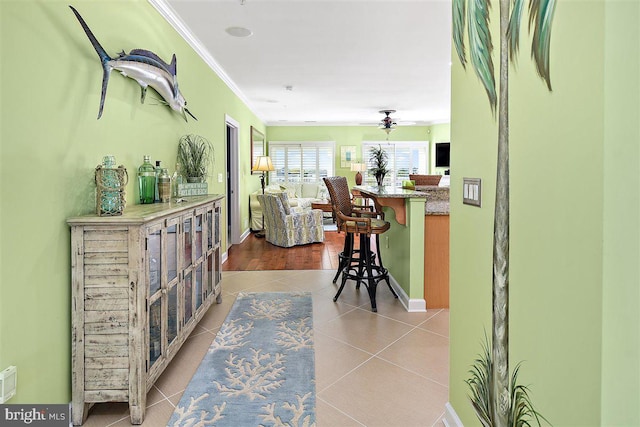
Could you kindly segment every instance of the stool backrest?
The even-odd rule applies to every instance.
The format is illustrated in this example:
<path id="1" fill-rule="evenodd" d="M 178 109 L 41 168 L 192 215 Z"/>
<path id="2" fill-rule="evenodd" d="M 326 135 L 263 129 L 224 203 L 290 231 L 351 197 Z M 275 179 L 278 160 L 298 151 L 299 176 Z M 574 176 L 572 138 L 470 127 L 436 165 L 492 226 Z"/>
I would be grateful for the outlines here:
<path id="1" fill-rule="evenodd" d="M 338 211 L 347 216 L 352 216 L 352 205 L 350 192 L 346 177 L 336 176 L 334 177 L 329 177 L 323 178 L 330 195 L 332 206 L 337 218 L 337 225 L 339 229 L 342 221 L 337 216 Z"/>

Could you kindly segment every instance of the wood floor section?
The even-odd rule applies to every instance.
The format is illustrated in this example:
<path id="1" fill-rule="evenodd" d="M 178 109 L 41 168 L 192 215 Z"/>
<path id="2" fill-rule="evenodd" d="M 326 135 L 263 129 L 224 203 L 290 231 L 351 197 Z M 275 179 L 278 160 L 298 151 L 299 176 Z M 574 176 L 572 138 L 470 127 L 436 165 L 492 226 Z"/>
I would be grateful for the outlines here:
<path id="1" fill-rule="evenodd" d="M 298 270 L 337 269 L 338 255 L 343 249 L 344 241 L 344 234 L 333 231 L 325 231 L 324 242 L 284 248 L 273 245 L 262 238 L 257 238 L 253 232 L 240 244 L 231 246 L 228 251 L 227 261 L 222 266 L 222 271 L 249 271 L 272 270 Z"/>

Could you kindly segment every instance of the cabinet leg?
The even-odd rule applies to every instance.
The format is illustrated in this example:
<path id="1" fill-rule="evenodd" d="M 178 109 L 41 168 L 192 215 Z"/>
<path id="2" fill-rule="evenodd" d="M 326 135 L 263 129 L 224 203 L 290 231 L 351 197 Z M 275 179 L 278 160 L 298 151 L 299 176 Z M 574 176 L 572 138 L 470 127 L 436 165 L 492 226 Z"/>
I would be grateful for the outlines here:
<path id="1" fill-rule="evenodd" d="M 220 304 L 221 302 L 222 304 L 222 294 L 221 292 L 217 295 L 216 299 L 216 303 Z"/>
<path id="2" fill-rule="evenodd" d="M 137 405 L 130 405 L 130 412 L 131 424 L 138 425 L 142 424 L 144 420 L 145 414 L 145 408 Z"/>
<path id="3" fill-rule="evenodd" d="M 72 422 L 74 426 L 78 426 L 83 424 L 86 420 L 91 404 L 87 403 L 79 402 L 72 402 Z"/>

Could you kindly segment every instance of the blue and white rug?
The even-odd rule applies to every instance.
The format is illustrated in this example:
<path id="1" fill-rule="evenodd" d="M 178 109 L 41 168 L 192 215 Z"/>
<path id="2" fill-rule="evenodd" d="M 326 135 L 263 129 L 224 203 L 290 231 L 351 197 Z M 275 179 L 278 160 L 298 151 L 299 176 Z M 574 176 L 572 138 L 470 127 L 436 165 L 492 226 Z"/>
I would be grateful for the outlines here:
<path id="1" fill-rule="evenodd" d="M 173 427 L 198 426 L 230 426 L 234 427 L 255 426 L 289 426 L 308 427 L 315 426 L 315 375 L 312 320 L 312 299 L 310 293 L 269 292 L 265 293 L 240 293 L 207 353 L 187 387 L 168 424 Z"/>

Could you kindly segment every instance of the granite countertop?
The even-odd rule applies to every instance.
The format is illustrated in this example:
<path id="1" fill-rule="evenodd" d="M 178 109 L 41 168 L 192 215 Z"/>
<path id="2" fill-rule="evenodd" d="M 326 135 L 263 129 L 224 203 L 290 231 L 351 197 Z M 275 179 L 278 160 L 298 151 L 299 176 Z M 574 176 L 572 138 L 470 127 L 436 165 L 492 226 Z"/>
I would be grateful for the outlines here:
<path id="1" fill-rule="evenodd" d="M 425 192 L 406 189 L 395 187 L 387 186 L 383 187 L 373 186 L 355 186 L 354 188 L 362 193 L 367 194 L 372 196 L 388 198 L 400 198 L 404 199 L 409 198 L 427 198 L 428 196 Z"/>
<path id="2" fill-rule="evenodd" d="M 425 215 L 449 215 L 449 201 L 441 201 L 433 200 L 435 201 L 428 200 L 425 204 Z"/>

